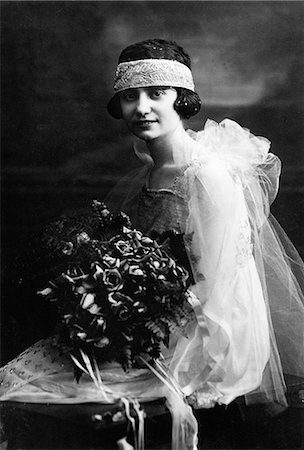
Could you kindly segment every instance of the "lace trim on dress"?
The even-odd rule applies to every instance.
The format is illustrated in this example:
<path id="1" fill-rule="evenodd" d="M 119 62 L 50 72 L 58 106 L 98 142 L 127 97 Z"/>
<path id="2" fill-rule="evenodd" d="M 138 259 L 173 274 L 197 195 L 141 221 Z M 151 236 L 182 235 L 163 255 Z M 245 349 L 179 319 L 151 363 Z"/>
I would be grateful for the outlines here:
<path id="1" fill-rule="evenodd" d="M 189 165 L 187 165 L 181 169 L 181 173 L 175 176 L 172 183 L 169 187 L 165 188 L 153 188 L 149 187 L 149 181 L 150 173 L 147 174 L 146 182 L 142 189 L 146 190 L 149 193 L 155 194 L 156 195 L 164 193 L 168 193 L 174 195 L 176 195 L 184 199 L 186 198 L 185 191 L 185 187 L 183 181 L 183 179 L 185 172 Z"/>
<path id="2" fill-rule="evenodd" d="M 248 260 L 253 256 L 253 247 L 251 235 L 251 229 L 248 220 L 244 219 L 239 226 L 239 233 L 237 245 L 236 263 L 243 268 L 247 264 Z"/>
<path id="3" fill-rule="evenodd" d="M 202 408 L 209 409 L 214 407 L 218 402 L 220 398 L 220 395 L 212 392 L 198 390 L 193 393 L 189 396 L 187 398 L 188 403 L 194 408 L 197 409 Z"/>

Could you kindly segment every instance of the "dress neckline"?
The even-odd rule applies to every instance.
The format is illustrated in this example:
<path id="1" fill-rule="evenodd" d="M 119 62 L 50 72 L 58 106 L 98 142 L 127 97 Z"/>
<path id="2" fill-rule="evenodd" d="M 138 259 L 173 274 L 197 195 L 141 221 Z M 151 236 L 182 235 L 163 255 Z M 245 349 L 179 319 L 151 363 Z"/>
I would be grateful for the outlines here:
<path id="1" fill-rule="evenodd" d="M 168 194 L 175 195 L 175 193 L 173 189 L 173 185 L 171 188 L 161 188 L 155 189 L 157 188 L 151 188 L 144 184 L 143 189 L 145 192 L 153 194 Z"/>
<path id="2" fill-rule="evenodd" d="M 184 167 L 180 169 L 180 173 L 174 177 L 172 183 L 166 188 L 152 188 L 149 186 L 150 172 L 150 171 L 147 173 L 145 181 L 144 188 L 147 192 L 156 193 L 168 193 L 175 194 L 175 189 L 176 185 L 184 174 L 185 170 L 186 170 L 187 166 Z"/>

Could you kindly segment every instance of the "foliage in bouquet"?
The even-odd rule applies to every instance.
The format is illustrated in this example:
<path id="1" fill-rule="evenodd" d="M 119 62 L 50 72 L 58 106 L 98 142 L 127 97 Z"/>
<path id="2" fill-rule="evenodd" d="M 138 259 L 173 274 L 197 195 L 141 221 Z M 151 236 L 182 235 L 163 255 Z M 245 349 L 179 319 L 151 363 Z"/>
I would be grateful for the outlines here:
<path id="1" fill-rule="evenodd" d="M 59 272 L 40 293 L 56 302 L 60 318 L 59 339 L 58 344 L 65 348 L 75 355 L 80 351 L 92 356 L 99 362 L 118 361 L 125 370 L 138 365 L 138 356 L 145 354 L 153 360 L 161 356 L 161 344 L 168 346 L 170 333 L 177 331 L 184 334 L 187 322 L 192 316 L 188 301 L 188 292 L 189 276 L 187 270 L 177 263 L 165 246 L 161 246 L 154 240 L 133 229 L 128 217 L 123 212 L 113 217 L 104 204 L 94 201 L 93 205 L 95 213 L 86 221 L 58 221 L 48 233 L 47 245 L 61 255 Z"/>

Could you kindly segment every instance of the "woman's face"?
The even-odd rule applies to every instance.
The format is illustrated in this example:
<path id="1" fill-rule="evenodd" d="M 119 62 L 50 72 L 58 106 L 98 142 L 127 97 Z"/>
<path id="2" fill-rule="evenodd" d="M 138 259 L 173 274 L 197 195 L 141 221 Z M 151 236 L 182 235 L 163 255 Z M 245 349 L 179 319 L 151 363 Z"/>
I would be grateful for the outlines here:
<path id="1" fill-rule="evenodd" d="M 181 121 L 180 117 L 174 108 L 174 103 L 177 97 L 177 93 L 175 89 L 171 88 L 155 87 L 148 87 L 146 88 L 135 88 L 126 90 L 121 93 L 120 97 L 122 116 L 128 128 L 133 134 L 142 139 L 149 141 L 169 134 L 175 130 Z"/>

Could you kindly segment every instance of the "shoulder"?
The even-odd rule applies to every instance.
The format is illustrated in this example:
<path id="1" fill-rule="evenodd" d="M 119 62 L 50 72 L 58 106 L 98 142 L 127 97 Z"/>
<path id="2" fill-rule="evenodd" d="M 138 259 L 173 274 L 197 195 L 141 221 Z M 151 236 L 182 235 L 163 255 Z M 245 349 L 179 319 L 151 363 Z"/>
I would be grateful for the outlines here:
<path id="1" fill-rule="evenodd" d="M 275 155 L 269 152 L 271 144 L 269 140 L 262 136 L 256 136 L 251 133 L 249 129 L 243 127 L 236 122 L 229 119 L 226 119 L 219 123 L 208 119 L 203 130 L 196 132 L 188 131 L 188 133 L 193 140 L 195 149 L 192 153 L 192 157 L 191 164 L 195 167 L 194 171 L 200 171 L 206 177 L 216 178 L 220 181 L 221 177 L 227 178 L 228 174 L 235 180 L 239 180 L 245 185 L 254 179 L 278 177 L 281 165 L 280 160 Z"/>
<path id="2" fill-rule="evenodd" d="M 196 158 L 191 161 L 188 165 L 186 170 L 184 174 L 189 183 L 193 183 L 199 181 L 210 188 L 225 185 L 232 182 L 235 178 L 231 172 L 230 167 L 226 162 L 217 157 L 213 155 L 208 154 L 201 158 Z"/>
<path id="3" fill-rule="evenodd" d="M 227 118 L 219 123 L 212 120 L 208 119 L 203 129 L 197 132 L 188 132 L 197 145 L 200 150 L 195 152 L 198 157 L 202 157 L 206 159 L 206 155 L 209 157 L 216 157 L 226 163 L 226 167 L 230 167 L 241 170 L 262 164 L 267 160 L 271 143 L 266 137 L 254 135 L 249 129 L 243 127 L 233 120 Z"/>

